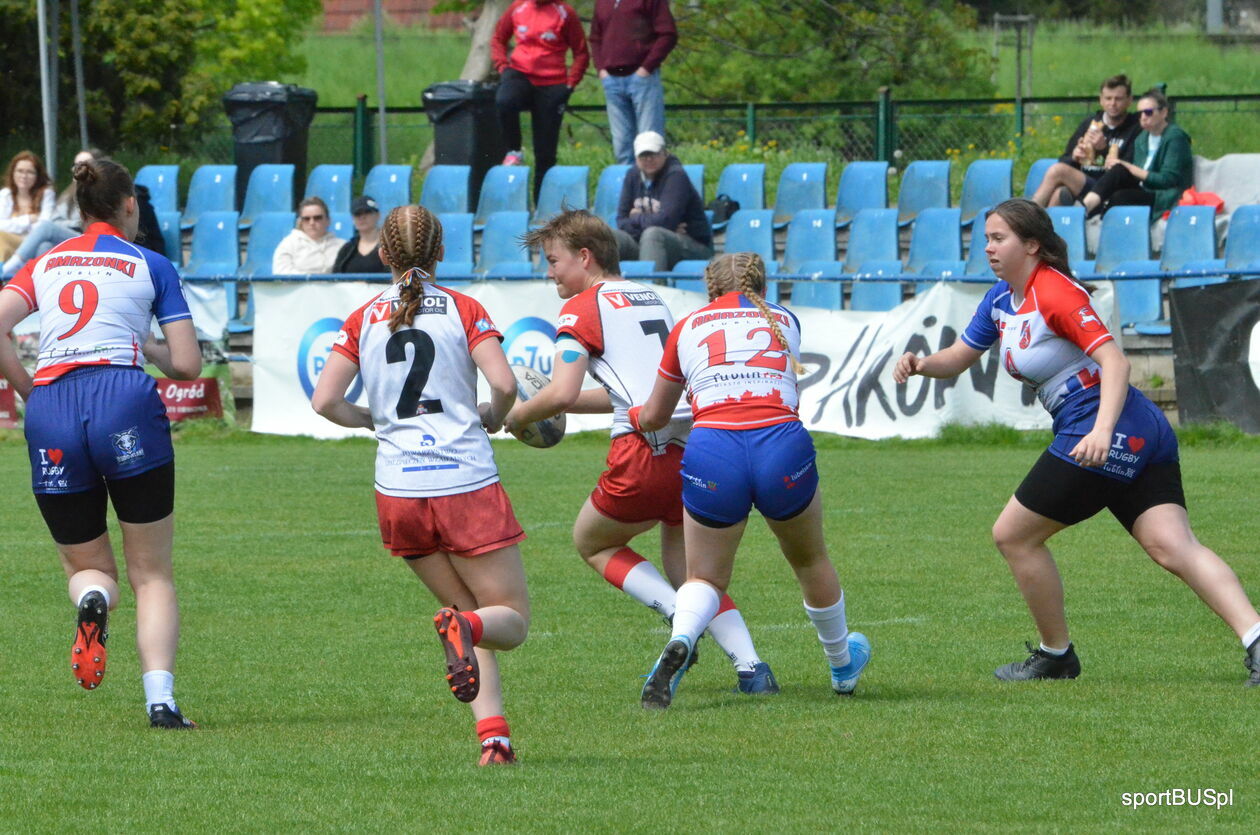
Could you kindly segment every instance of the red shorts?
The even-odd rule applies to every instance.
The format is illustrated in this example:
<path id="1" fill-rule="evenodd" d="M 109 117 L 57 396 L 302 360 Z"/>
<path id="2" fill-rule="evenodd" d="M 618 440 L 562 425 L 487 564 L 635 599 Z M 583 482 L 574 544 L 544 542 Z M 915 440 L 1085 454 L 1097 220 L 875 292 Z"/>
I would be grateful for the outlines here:
<path id="1" fill-rule="evenodd" d="M 471 557 L 518 543 L 527 538 L 514 514 L 509 498 L 498 481 L 478 490 L 451 495 L 420 498 L 387 496 L 379 492 L 375 494 L 382 541 L 393 556 L 403 557 L 424 556 L 441 550 L 461 557 Z"/>
<path id="2" fill-rule="evenodd" d="M 669 444 L 663 453 L 654 456 L 645 439 L 637 432 L 623 435 L 613 439 L 606 461 L 607 468 L 601 475 L 595 489 L 590 496 L 593 505 L 602 515 L 619 522 L 631 524 L 648 521 L 660 521 L 668 525 L 682 524 L 681 472 L 682 446 Z"/>

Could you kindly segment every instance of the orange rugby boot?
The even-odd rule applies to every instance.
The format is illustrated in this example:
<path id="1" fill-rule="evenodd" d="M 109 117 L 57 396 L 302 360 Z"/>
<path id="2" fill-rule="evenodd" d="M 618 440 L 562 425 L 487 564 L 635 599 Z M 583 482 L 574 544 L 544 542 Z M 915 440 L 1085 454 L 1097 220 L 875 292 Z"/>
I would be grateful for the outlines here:
<path id="1" fill-rule="evenodd" d="M 97 591 L 92 591 L 83 597 L 78 607 L 76 633 L 71 655 L 71 669 L 79 684 L 87 690 L 94 690 L 102 681 L 106 666 L 106 651 L 108 608 L 104 595 Z"/>
<path id="2" fill-rule="evenodd" d="M 466 617 L 453 608 L 443 607 L 434 615 L 434 624 L 446 655 L 446 680 L 451 691 L 459 701 L 470 702 L 477 698 L 480 681 L 478 663 L 473 649 L 471 625 Z"/>

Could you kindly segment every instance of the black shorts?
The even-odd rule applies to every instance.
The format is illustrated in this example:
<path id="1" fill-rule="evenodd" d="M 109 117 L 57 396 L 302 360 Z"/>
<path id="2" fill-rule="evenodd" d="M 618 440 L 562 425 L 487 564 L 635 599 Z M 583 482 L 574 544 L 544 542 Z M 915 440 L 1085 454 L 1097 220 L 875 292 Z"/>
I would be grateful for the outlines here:
<path id="1" fill-rule="evenodd" d="M 116 515 L 121 522 L 143 524 L 159 521 L 173 512 L 175 481 L 174 461 L 170 461 L 131 477 L 105 480 L 88 490 L 69 493 L 35 493 L 36 501 L 55 542 L 64 545 L 81 544 L 95 539 L 106 532 L 107 499 L 113 503 Z"/>
<path id="2" fill-rule="evenodd" d="M 1163 504 L 1173 504 L 1186 507 L 1178 461 L 1151 464 L 1132 482 L 1126 483 L 1080 467 L 1045 451 L 1016 490 L 1015 497 L 1023 506 L 1039 514 L 1069 526 L 1089 518 L 1106 507 L 1130 534 L 1136 520 L 1146 509 Z"/>

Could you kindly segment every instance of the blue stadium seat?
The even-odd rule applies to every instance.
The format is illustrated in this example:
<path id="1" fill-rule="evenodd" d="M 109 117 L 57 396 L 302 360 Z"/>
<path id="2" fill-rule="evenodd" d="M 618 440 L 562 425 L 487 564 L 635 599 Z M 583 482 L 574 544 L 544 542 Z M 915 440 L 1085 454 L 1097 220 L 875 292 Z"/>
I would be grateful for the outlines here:
<path id="1" fill-rule="evenodd" d="M 900 226 L 910 225 L 922 209 L 934 207 L 945 208 L 950 207 L 950 195 L 949 186 L 951 161 L 915 160 L 907 166 L 902 177 L 898 198 L 897 208 Z"/>
<path id="2" fill-rule="evenodd" d="M 233 165 L 202 165 L 193 174 L 180 224 L 182 229 L 191 229 L 195 224 L 203 211 L 234 211 L 235 187 L 237 167 Z"/>
<path id="3" fill-rule="evenodd" d="M 694 163 L 690 164 L 684 164 L 684 169 L 701 199 L 704 203 L 705 195 L 705 165 L 702 163 Z"/>
<path id="4" fill-rule="evenodd" d="M 841 281 L 797 281 L 792 283 L 789 306 L 804 306 L 815 307 L 839 311 L 842 307 L 842 293 L 843 287 Z"/>
<path id="5" fill-rule="evenodd" d="M 916 282 L 915 287 L 916 296 L 925 293 L 933 286 L 941 281 L 953 278 L 960 278 L 965 275 L 966 262 L 962 260 L 937 260 L 926 262 L 918 272 L 928 280 Z"/>
<path id="6" fill-rule="evenodd" d="M 182 264 L 182 248 L 180 215 L 176 212 L 157 212 L 157 216 L 159 227 L 162 233 L 165 255 L 178 269 Z"/>
<path id="7" fill-rule="evenodd" d="M 1046 209 L 1052 221 L 1055 231 L 1066 243 L 1069 262 L 1076 262 L 1083 261 L 1086 257 L 1085 210 L 1083 206 L 1075 205 L 1071 206 L 1054 206 Z"/>
<path id="8" fill-rule="evenodd" d="M 801 263 L 811 261 L 836 261 L 836 232 L 835 211 L 828 209 L 804 209 L 795 214 L 788 226 L 786 244 L 782 268 L 782 272 L 796 272 Z"/>
<path id="9" fill-rule="evenodd" d="M 1237 269 L 1260 266 L 1260 205 L 1252 204 L 1238 207 L 1232 215 L 1226 241 L 1224 255 L 1227 267 Z"/>
<path id="10" fill-rule="evenodd" d="M 741 210 L 760 210 L 764 208 L 764 183 L 765 167 L 764 163 L 738 163 L 727 165 L 722 171 L 715 190 L 715 196 L 724 194 L 739 203 Z M 717 222 L 713 227 L 720 230 L 726 224 Z"/>
<path id="11" fill-rule="evenodd" d="M 179 165 L 146 165 L 139 169 L 134 178 L 135 185 L 144 185 L 150 193 L 150 200 L 155 212 L 178 212 L 178 183 Z"/>
<path id="12" fill-rule="evenodd" d="M 1181 266 L 1180 270 L 1193 270 L 1202 271 L 1205 275 L 1190 277 L 1180 277 L 1173 279 L 1172 288 L 1183 288 L 1223 283 L 1229 280 L 1229 276 L 1224 272 L 1225 266 L 1225 259 L 1207 259 L 1209 260 L 1191 261 L 1187 262 Z"/>
<path id="13" fill-rule="evenodd" d="M 655 261 L 633 260 L 621 260 L 620 265 L 621 275 L 626 278 L 651 278 L 655 271 Z"/>
<path id="14" fill-rule="evenodd" d="M 317 196 L 323 199 L 331 213 L 349 213 L 350 209 L 353 166 L 336 164 L 322 164 L 316 166 L 310 173 L 306 182 L 305 197 Z"/>
<path id="15" fill-rule="evenodd" d="M 604 168 L 597 183 L 593 210 L 594 214 L 605 221 L 610 226 L 616 229 L 616 217 L 622 188 L 626 174 L 632 166 L 623 164 L 613 164 Z"/>
<path id="16" fill-rule="evenodd" d="M 1210 206 L 1176 206 L 1171 211 L 1166 227 L 1165 237 L 1160 262 L 1161 270 L 1180 270 L 1187 262 L 1210 260 L 1216 258 L 1215 221 L 1215 208 Z"/>
<path id="17" fill-rule="evenodd" d="M 540 226 L 556 215 L 565 210 L 586 209 L 588 205 L 589 175 L 589 166 L 554 165 L 545 173 L 538 197 L 534 214 L 531 220 L 531 226 Z"/>
<path id="18" fill-rule="evenodd" d="M 474 271 L 473 214 L 465 212 L 461 213 L 447 213 L 436 215 L 443 228 L 444 259 L 437 264 L 437 275 L 465 275 Z"/>
<path id="19" fill-rule="evenodd" d="M 757 210 L 739 209 L 731 218 L 727 229 L 724 252 L 756 252 L 766 263 L 768 271 L 770 263 L 774 260 L 773 214 L 771 210 Z"/>
<path id="20" fill-rule="evenodd" d="M 244 262 L 237 271 L 238 276 L 272 275 L 272 268 L 274 252 L 280 241 L 294 229 L 296 218 L 295 212 L 266 212 L 258 215 L 249 231 Z"/>
<path id="21" fill-rule="evenodd" d="M 906 273 L 920 273 L 924 265 L 930 261 L 945 260 L 962 260 L 960 217 L 960 208 L 928 208 L 921 211 L 913 224 Z"/>
<path id="22" fill-rule="evenodd" d="M 294 210 L 293 193 L 294 164 L 263 164 L 257 166 L 251 171 L 240 215 L 239 224 L 241 228 L 247 228 L 252 224 L 254 217 L 263 212 L 272 211 L 290 212 Z"/>
<path id="23" fill-rule="evenodd" d="M 522 245 L 521 240 L 528 230 L 529 216 L 526 211 L 500 211 L 489 215 L 486 219 L 481 242 L 480 257 L 476 270 L 483 274 L 519 276 L 522 269 L 532 274 L 534 269 L 530 261 L 530 252 Z M 510 166 L 519 171 L 521 166 Z"/>
<path id="24" fill-rule="evenodd" d="M 227 331 L 232 334 L 236 334 L 252 332 L 254 315 L 254 299 L 251 283 L 232 280 L 222 282 L 224 291 L 228 318 Z M 239 285 L 245 283 L 246 304 L 243 316 L 239 311 Z"/>
<path id="25" fill-rule="evenodd" d="M 185 275 L 199 276 L 206 275 L 236 275 L 239 264 L 238 216 L 236 212 L 204 212 L 193 230 L 189 260 L 184 270 Z"/>
<path id="26" fill-rule="evenodd" d="M 891 310 L 902 302 L 902 292 L 901 283 L 896 281 L 866 281 L 858 278 L 851 281 L 850 302 L 849 309 L 857 311 L 882 311 Z M 903 269 L 900 260 L 870 260 L 863 263 L 857 273 L 861 276 L 891 276 L 903 274 Z"/>
<path id="27" fill-rule="evenodd" d="M 684 260 L 677 263 L 670 272 L 678 275 L 687 276 L 702 276 L 709 262 L 706 260 L 693 259 L 695 260 Z"/>
<path id="28" fill-rule="evenodd" d="M 965 171 L 960 201 L 961 225 L 965 227 L 972 224 L 982 209 L 996 205 L 1010 198 L 1013 161 L 1008 159 L 993 159 L 991 160 L 977 160 L 971 163 Z"/>
<path id="29" fill-rule="evenodd" d="M 897 209 L 862 209 L 854 216 L 844 260 L 846 272 L 855 272 L 863 262 L 873 260 L 899 260 L 898 222 Z"/>
<path id="30" fill-rule="evenodd" d="M 796 212 L 808 209 L 822 209 L 826 207 L 826 188 L 827 162 L 805 163 L 789 163 L 784 169 L 779 179 L 773 216 L 774 228 L 779 229 L 787 225 Z"/>
<path id="31" fill-rule="evenodd" d="M 835 201 L 837 226 L 842 227 L 849 224 L 860 209 L 873 208 L 883 209 L 888 207 L 887 192 L 887 178 L 889 165 L 885 162 L 855 161 L 847 164 L 842 171 Z"/>
<path id="32" fill-rule="evenodd" d="M 483 181 L 474 220 L 474 228 L 480 230 L 485 226 L 490 215 L 499 212 L 510 212 L 523 211 L 528 213 L 530 167 L 519 165 L 506 166 L 498 165 L 490 169 Z"/>
<path id="33" fill-rule="evenodd" d="M 435 165 L 429 171 L 423 183 L 419 204 L 436 214 L 457 213 L 465 213 L 470 210 L 469 191 L 470 166 L 458 165 Z"/>
<path id="34" fill-rule="evenodd" d="M 335 236 L 344 240 L 349 240 L 355 233 L 352 216 L 347 212 L 335 212 L 330 215 L 330 221 L 329 232 Z"/>
<path id="35" fill-rule="evenodd" d="M 1030 168 L 1026 176 L 1023 193 L 1023 197 L 1031 199 L 1044 178 L 1047 171 L 1057 160 L 1056 158 L 1042 158 L 1035 161 Z"/>
<path id="36" fill-rule="evenodd" d="M 973 228 L 970 240 L 969 254 L 964 269 L 964 276 L 982 276 L 996 279 L 988 262 L 988 258 L 985 252 L 986 242 L 982 225 L 976 224 Z M 986 207 L 979 213 L 983 217 L 990 209 Z M 1083 245 L 1083 232 L 1082 234 L 1082 247 Z"/>
<path id="37" fill-rule="evenodd" d="M 1118 280 L 1113 282 L 1117 317 L 1122 327 L 1146 335 L 1165 335 L 1171 332 L 1163 313 L 1163 303 L 1161 287 L 1162 280 L 1158 278 L 1144 279 Z M 1147 259 L 1115 263 L 1106 273 L 1113 278 L 1132 274 L 1158 272 L 1160 263 Z"/>
<path id="38" fill-rule="evenodd" d="M 411 182 L 413 171 L 411 165 L 399 165 L 379 164 L 372 167 L 365 178 L 362 193 L 373 198 L 377 202 L 383 220 L 394 207 L 411 204 Z M 466 211 L 466 198 L 465 208 L 460 211 Z"/>
<path id="39" fill-rule="evenodd" d="M 1096 256 L 1095 268 L 1098 273 L 1109 273 L 1118 265 L 1125 262 L 1149 260 L 1150 254 L 1150 206 L 1113 206 L 1104 214 Z"/>
<path id="40" fill-rule="evenodd" d="M 701 278 L 675 278 L 671 280 L 671 286 L 677 289 L 707 295 L 707 286 L 705 281 Z"/>

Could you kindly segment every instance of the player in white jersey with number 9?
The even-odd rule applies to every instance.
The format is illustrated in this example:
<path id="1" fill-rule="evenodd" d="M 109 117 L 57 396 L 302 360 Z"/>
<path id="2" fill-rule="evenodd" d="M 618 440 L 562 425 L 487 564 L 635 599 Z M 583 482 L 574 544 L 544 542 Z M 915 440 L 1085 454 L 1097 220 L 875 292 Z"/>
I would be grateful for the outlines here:
<path id="1" fill-rule="evenodd" d="M 814 445 L 798 416 L 799 322 L 786 308 L 767 303 L 765 265 L 757 254 L 743 252 L 718 256 L 707 267 L 704 275 L 711 303 L 679 321 L 669 335 L 651 396 L 642 407 L 630 410 L 631 423 L 647 432 L 668 422 L 686 387 L 695 423 L 682 463 L 687 580 L 678 590 L 672 637 L 648 676 L 641 697 L 644 708 L 667 708 L 673 699 L 674 681 L 703 630 L 718 610 L 720 597 L 731 582 L 734 559 L 751 508 L 755 505 L 768 522 L 803 591 L 806 613 L 816 628 L 831 669 L 832 688 L 838 693 L 851 695 L 870 656 L 870 644 L 861 633 L 848 634 L 843 592 L 824 543 Z"/>
<path id="2" fill-rule="evenodd" d="M 673 317 L 653 288 L 621 278 L 616 239 L 607 224 L 587 211 L 564 212 L 527 236 L 529 246 L 541 246 L 563 304 L 559 320 L 552 382 L 533 397 L 516 405 L 507 418 L 507 427 L 522 426 L 564 412 L 613 412 L 612 440 L 603 474 L 579 513 L 572 535 L 580 556 L 609 583 L 670 620 L 674 614 L 676 585 L 685 579 L 685 558 L 681 533 L 682 509 L 679 464 L 691 423 L 685 405 L 652 432 L 640 432 L 630 425 L 627 410 L 646 401 Z M 709 632 L 737 669 L 737 690 L 748 695 L 779 692 L 769 665 L 758 657 L 741 614 L 729 596 L 725 595 Z M 633 537 L 655 526 L 661 522 L 661 557 L 668 581 L 649 562 L 628 546 Z M 581 388 L 587 369 L 604 390 Z"/>
<path id="3" fill-rule="evenodd" d="M 516 382 L 500 344 L 501 335 L 479 301 L 432 283 L 435 268 L 443 253 L 441 224 L 426 208 L 410 205 L 393 209 L 383 225 L 380 255 L 393 274 L 392 285 L 346 318 L 312 395 L 315 411 L 339 425 L 375 429 L 378 442 L 375 471 L 376 500 L 382 540 L 394 556 L 402 557 L 442 605 L 433 620 L 446 655 L 447 683 L 458 701 L 470 702 L 481 746 L 479 766 L 515 763 L 494 650 L 512 650 L 526 639 L 530 606 L 518 543 L 526 538 L 500 482 L 487 433 L 497 431 L 516 397 Z M 366 409 L 348 402 L 344 395 L 357 374 L 362 378 L 369 405 Z M 491 402 L 477 404 L 477 370 L 490 384 Z"/>
<path id="4" fill-rule="evenodd" d="M 192 321 L 173 266 L 164 258 L 131 242 L 139 229 L 139 212 L 130 173 L 112 160 L 87 160 L 74 165 L 77 199 L 86 230 L 27 264 L 0 293 L 0 334 L 7 334 L 28 312 L 40 312 L 40 347 L 34 379 L 24 370 L 8 337 L 0 339 L 0 370 L 27 403 L 25 427 L 37 503 L 59 550 L 79 616 L 71 657 L 72 672 L 83 687 L 94 690 L 105 674 L 108 612 L 119 603 L 118 571 L 106 525 L 107 503 L 112 502 L 122 530 L 128 579 L 136 598 L 137 647 L 151 726 L 178 729 L 194 727 L 180 712 L 172 694 L 179 619 L 172 567 L 174 482 L 174 457 L 168 422 L 154 379 L 142 370 L 146 359 L 175 379 L 195 379 L 201 372 L 201 357 Z M 155 315 L 166 340 L 159 345 L 149 333 Z"/>

